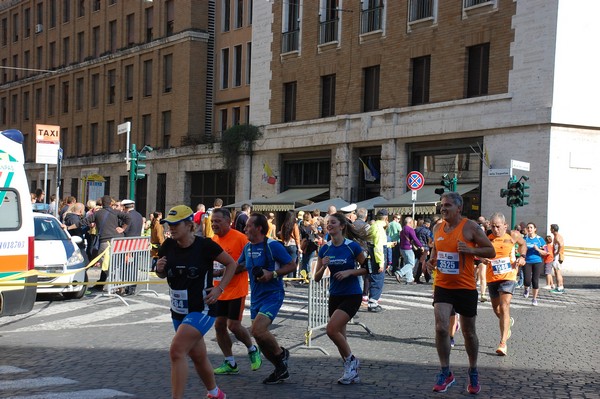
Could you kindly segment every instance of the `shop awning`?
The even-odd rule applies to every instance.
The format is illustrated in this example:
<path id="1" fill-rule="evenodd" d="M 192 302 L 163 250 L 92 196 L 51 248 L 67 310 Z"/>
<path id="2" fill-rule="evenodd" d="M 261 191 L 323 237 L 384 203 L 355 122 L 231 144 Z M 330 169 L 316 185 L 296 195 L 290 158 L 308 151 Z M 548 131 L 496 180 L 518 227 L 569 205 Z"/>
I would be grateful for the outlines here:
<path id="1" fill-rule="evenodd" d="M 356 203 L 357 209 L 360 208 L 364 208 L 368 210 L 373 210 L 375 206 L 376 205 L 387 201 L 386 200 L 383 196 L 378 196 L 373 198 L 369 199 Z"/>
<path id="2" fill-rule="evenodd" d="M 437 189 L 441 187 L 432 185 L 430 186 L 425 186 L 417 192 L 417 199 L 415 202 L 415 214 L 435 214 L 437 205 L 440 200 L 440 195 L 435 193 L 436 188 Z M 405 214 L 404 215 L 412 213 L 412 191 L 407 191 L 400 196 L 384 202 L 374 205 L 375 210 L 384 209 L 391 213 Z M 466 184 L 457 186 L 457 192 L 462 195 L 478 188 L 479 184 Z"/>
<path id="3" fill-rule="evenodd" d="M 295 209 L 297 206 L 306 204 L 306 200 L 316 197 L 330 190 L 327 188 L 296 188 L 294 189 L 289 189 L 270 198 L 256 199 L 251 200 L 253 211 L 261 212 L 270 211 L 286 211 Z"/>
<path id="4" fill-rule="evenodd" d="M 343 207 L 350 205 L 350 204 L 341 198 L 337 197 L 338 198 L 331 198 L 326 200 L 311 204 L 295 209 L 295 211 L 308 211 L 310 212 L 317 209 L 323 212 L 327 212 L 328 208 L 333 205 L 339 211 Z"/>
<path id="5" fill-rule="evenodd" d="M 240 201 L 227 205 L 223 206 L 224 208 L 241 209 L 241 207 L 245 204 L 253 205 L 252 204 L 252 200 L 243 200 L 245 201 Z"/>

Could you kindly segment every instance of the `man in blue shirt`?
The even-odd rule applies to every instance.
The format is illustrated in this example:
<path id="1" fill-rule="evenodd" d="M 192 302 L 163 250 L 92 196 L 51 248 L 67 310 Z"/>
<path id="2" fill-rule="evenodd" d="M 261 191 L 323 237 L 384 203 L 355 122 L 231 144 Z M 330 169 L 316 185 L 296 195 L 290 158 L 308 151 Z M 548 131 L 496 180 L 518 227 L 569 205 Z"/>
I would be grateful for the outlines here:
<path id="1" fill-rule="evenodd" d="M 283 382 L 289 378 L 288 367 L 289 351 L 279 345 L 269 328 L 280 309 L 285 295 L 282 277 L 295 270 L 296 265 L 281 242 L 266 237 L 269 228 L 267 219 L 263 214 L 252 213 L 246 224 L 245 233 L 250 241 L 245 247 L 237 263 L 246 267 L 250 275 L 251 297 L 251 315 L 252 323 L 251 332 L 265 357 L 275 366 L 275 370 L 262 382 L 266 384 L 275 384 Z"/>

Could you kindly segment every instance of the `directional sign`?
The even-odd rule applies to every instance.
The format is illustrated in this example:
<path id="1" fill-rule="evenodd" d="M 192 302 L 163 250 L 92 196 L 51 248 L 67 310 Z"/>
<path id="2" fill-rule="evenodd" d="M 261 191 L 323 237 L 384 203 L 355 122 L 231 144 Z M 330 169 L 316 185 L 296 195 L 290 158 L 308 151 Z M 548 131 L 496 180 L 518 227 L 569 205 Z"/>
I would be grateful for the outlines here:
<path id="1" fill-rule="evenodd" d="M 420 172 L 416 171 L 412 171 L 408 174 L 407 179 L 407 183 L 408 187 L 412 190 L 418 190 L 422 188 L 424 184 L 424 177 Z"/>

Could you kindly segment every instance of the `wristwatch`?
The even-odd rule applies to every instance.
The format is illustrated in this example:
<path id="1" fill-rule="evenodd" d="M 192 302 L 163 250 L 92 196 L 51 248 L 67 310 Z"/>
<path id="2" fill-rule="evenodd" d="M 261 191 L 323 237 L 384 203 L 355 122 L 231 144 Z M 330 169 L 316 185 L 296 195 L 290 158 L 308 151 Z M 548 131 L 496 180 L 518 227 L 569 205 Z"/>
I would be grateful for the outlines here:
<path id="1" fill-rule="evenodd" d="M 278 278 L 278 274 L 277 271 L 273 271 L 273 279 L 277 279 Z"/>

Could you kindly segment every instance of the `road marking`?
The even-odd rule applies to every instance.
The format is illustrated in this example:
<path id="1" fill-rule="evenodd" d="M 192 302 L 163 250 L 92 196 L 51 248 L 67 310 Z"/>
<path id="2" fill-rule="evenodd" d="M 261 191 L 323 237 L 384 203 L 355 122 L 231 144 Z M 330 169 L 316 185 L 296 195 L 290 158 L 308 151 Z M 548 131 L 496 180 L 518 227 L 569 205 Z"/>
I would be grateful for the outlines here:
<path id="1" fill-rule="evenodd" d="M 38 395 L 24 396 L 12 397 L 18 399 L 99 399 L 112 398 L 118 396 L 125 396 L 130 397 L 134 395 L 115 390 L 107 389 L 99 389 L 95 390 L 86 390 L 69 392 L 65 392 L 47 393 Z"/>
<path id="2" fill-rule="evenodd" d="M 24 372 L 27 370 L 16 367 L 10 366 L 4 366 L 0 365 L 0 374 L 11 374 Z"/>
<path id="3" fill-rule="evenodd" d="M 21 379 L 9 381 L 0 381 L 0 390 L 9 390 L 38 388 L 42 387 L 51 386 L 63 385 L 68 384 L 74 384 L 78 382 L 76 381 L 60 377 L 39 377 L 41 378 L 29 379 Z"/>

